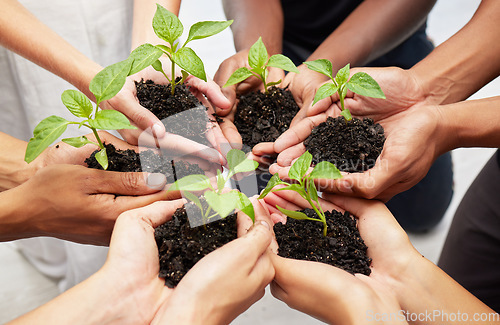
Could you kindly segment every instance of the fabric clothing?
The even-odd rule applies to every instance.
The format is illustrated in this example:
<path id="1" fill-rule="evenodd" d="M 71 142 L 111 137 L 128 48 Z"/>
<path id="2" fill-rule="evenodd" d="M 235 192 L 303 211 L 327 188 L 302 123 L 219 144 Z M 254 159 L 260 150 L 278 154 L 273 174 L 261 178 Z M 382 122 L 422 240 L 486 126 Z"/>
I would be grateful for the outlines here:
<path id="1" fill-rule="evenodd" d="M 332 2 L 323 0 L 309 0 L 305 2 L 298 0 L 281 0 L 284 16 L 283 54 L 287 56 L 297 65 L 305 61 L 320 44 L 336 29 L 363 0 L 341 0 Z M 387 205 L 404 229 L 411 232 L 421 232 L 431 229 L 442 219 L 453 195 L 453 174 L 451 153 L 447 153 L 436 160 L 426 177 L 418 184 L 411 189 L 392 198 Z M 397 47 L 366 65 L 374 67 L 396 66 L 401 68 L 408 69 L 426 57 L 433 49 L 433 45 L 426 35 L 426 24 L 424 23 L 415 33 Z"/>
<path id="2" fill-rule="evenodd" d="M 499 258 L 500 254 L 500 151 L 497 151 L 482 169 L 464 196 L 456 212 L 447 236 L 439 261 L 438 266 L 466 289 L 496 312 L 500 312 L 500 262 Z"/>
<path id="3" fill-rule="evenodd" d="M 40 20 L 87 56 L 103 66 L 106 66 L 126 58 L 130 52 L 133 0 L 110 0 L 106 1 L 94 0 L 50 0 L 46 1 L 30 0 L 19 0 L 23 5 Z M 0 48 L 0 92 L 2 99 L 0 106 L 2 117 L 0 124 L 0 131 L 24 140 L 29 140 L 36 125 L 43 119 L 54 114 L 69 119 L 73 118 L 61 102 L 61 95 L 64 90 L 73 88 L 70 84 L 33 63 L 3 48 Z M 21 251 L 40 271 L 48 276 L 59 280 L 59 289 L 65 290 L 82 281 L 99 269 L 104 262 L 107 254 L 107 248 L 87 245 L 81 245 L 52 238 L 33 238 L 19 241 L 15 243 Z M 78 130 L 70 126 L 64 137 L 76 136 L 88 133 L 88 130 Z"/>

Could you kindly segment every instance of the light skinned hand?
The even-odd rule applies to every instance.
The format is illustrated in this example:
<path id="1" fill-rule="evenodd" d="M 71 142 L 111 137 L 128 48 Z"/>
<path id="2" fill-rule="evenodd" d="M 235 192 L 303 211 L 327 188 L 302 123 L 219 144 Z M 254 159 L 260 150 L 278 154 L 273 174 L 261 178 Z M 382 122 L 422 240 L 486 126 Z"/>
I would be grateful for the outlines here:
<path id="1" fill-rule="evenodd" d="M 424 259 L 412 246 L 407 236 L 387 208 L 380 202 L 324 193 L 324 198 L 320 202 L 324 210 L 348 211 L 358 218 L 358 226 L 360 233 L 368 248 L 367 255 L 372 258 L 371 273 L 369 277 L 358 274 L 354 276 L 344 271 L 328 265 L 314 262 L 302 261 L 273 257 L 276 273 L 275 279 L 271 287 L 273 295 L 285 302 L 291 307 L 333 324 L 365 324 L 367 311 L 382 312 L 397 312 L 401 309 L 396 298 L 390 289 L 401 281 L 405 274 L 412 266 Z M 264 199 L 273 215 L 280 212 L 274 206 L 278 205 L 286 209 L 300 210 L 308 206 L 307 202 L 297 193 L 290 191 L 278 191 L 270 194 Z M 333 301 L 327 305 L 325 301 Z"/>
<path id="2" fill-rule="evenodd" d="M 263 296 L 265 288 L 274 277 L 274 270 L 271 263 L 269 247 L 273 236 L 270 227 L 271 222 L 268 211 L 259 201 L 253 200 L 256 217 L 255 225 L 249 227 L 248 220 L 250 220 L 246 215 L 239 213 L 238 218 L 240 238 L 234 240 L 206 256 L 191 269 L 174 290 L 173 294 L 156 315 L 152 324 L 228 324 L 235 318 Z"/>
<path id="3" fill-rule="evenodd" d="M 201 144 L 178 135 L 166 132 L 163 123 L 151 112 L 139 104 L 135 83 L 141 81 L 150 79 L 159 84 L 168 84 L 168 80 L 162 74 L 151 67 L 147 68 L 129 77 L 121 91 L 113 98 L 101 104 L 103 109 L 115 109 L 125 114 L 138 129 L 132 130 L 123 130 L 119 131 L 126 141 L 134 145 L 160 147 L 170 152 L 182 155 L 190 154 L 199 156 L 212 162 L 225 163 L 224 156 L 228 146 L 218 124 L 210 121 L 215 119 L 210 114 L 214 113 L 212 105 L 228 109 L 231 104 L 224 96 L 216 83 L 211 80 L 205 82 L 195 77 L 189 76 L 184 83 L 190 87 L 191 92 L 208 108 L 208 127 L 207 137 L 213 148 Z"/>

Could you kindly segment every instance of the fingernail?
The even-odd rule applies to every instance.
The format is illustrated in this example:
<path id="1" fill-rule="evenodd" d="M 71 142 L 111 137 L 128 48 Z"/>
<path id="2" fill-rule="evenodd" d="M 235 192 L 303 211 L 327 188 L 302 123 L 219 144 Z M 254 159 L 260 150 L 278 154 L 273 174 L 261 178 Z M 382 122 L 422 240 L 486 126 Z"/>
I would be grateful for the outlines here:
<path id="1" fill-rule="evenodd" d="M 165 130 L 163 125 L 159 123 L 155 123 L 152 128 L 154 135 L 158 138 L 162 138 L 165 134 Z"/>
<path id="2" fill-rule="evenodd" d="M 259 223 L 267 228 L 267 230 L 271 231 L 270 230 L 270 226 L 266 221 L 262 220 L 260 220 Z"/>
<path id="3" fill-rule="evenodd" d="M 163 188 L 166 183 L 166 177 L 164 174 L 158 173 L 152 173 L 148 175 L 147 180 L 147 185 L 152 188 L 155 189 L 159 189 Z"/>

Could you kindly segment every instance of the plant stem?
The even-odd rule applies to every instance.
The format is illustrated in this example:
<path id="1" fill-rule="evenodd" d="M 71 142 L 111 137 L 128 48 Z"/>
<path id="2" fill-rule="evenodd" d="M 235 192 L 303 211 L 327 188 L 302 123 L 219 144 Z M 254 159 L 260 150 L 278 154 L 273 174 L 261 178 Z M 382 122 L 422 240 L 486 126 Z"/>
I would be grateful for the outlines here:
<path id="1" fill-rule="evenodd" d="M 171 95 L 174 96 L 175 90 L 175 64 L 171 57 L 171 81 L 170 79 L 171 87 Z"/>
<path id="2" fill-rule="evenodd" d="M 323 236 L 325 236 L 326 238 L 327 232 L 327 227 L 326 218 L 324 215 L 324 213 L 320 212 L 316 206 L 311 199 L 308 193 L 306 196 L 306 200 L 307 200 L 315 212 L 316 212 L 324 226 L 323 231 Z M 320 208 L 322 207 L 318 204 L 320 207 Z"/>
<path id="3" fill-rule="evenodd" d="M 93 130 L 92 131 L 98 142 L 100 149 L 105 149 L 105 148 L 100 138 L 96 129 L 92 127 L 89 127 Z"/>

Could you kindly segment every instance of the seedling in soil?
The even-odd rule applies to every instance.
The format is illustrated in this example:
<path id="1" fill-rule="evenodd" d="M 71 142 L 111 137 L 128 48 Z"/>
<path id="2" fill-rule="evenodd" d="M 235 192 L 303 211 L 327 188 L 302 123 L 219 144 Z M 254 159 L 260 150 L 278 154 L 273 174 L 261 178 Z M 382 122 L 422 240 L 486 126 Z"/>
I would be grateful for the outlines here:
<path id="1" fill-rule="evenodd" d="M 332 83 L 327 83 L 318 88 L 313 101 L 313 106 L 317 102 L 334 94 L 337 92 L 338 94 L 341 106 L 341 114 L 347 122 L 353 119 L 350 112 L 344 105 L 344 100 L 348 89 L 357 94 L 368 97 L 379 98 L 385 99 L 386 97 L 378 84 L 371 76 L 364 72 L 355 73 L 349 80 L 350 70 L 350 64 L 348 64 L 337 72 L 337 73 L 334 79 L 332 70 L 333 72 L 332 63 L 328 60 L 322 59 L 312 61 L 304 62 L 309 69 L 320 73 L 328 77 L 332 80 Z"/>
<path id="2" fill-rule="evenodd" d="M 156 70 L 162 73 L 171 84 L 171 92 L 174 96 L 176 84 L 183 84 L 189 74 L 205 81 L 207 80 L 203 62 L 191 48 L 185 45 L 194 40 L 206 38 L 219 33 L 231 25 L 233 21 L 204 21 L 193 24 L 190 29 L 188 37 L 182 46 L 177 40 L 183 34 L 184 28 L 178 17 L 163 7 L 157 4 L 157 9 L 152 24 L 154 31 L 159 38 L 167 42 L 170 46 L 160 45 L 154 45 L 147 43 L 140 46 L 133 51 L 130 56 L 139 62 L 131 74 L 136 73 L 151 65 Z M 159 59 L 162 55 L 166 55 L 171 62 L 171 78 L 166 74 Z M 176 65 L 181 68 L 182 77 L 176 82 L 175 72 Z"/>
<path id="3" fill-rule="evenodd" d="M 176 181 L 169 189 L 169 191 L 176 190 L 181 191 L 186 199 L 192 201 L 195 205 L 199 207 L 202 214 L 203 224 L 207 224 L 213 218 L 217 216 L 224 218 L 231 214 L 236 209 L 238 209 L 246 214 L 254 221 L 255 219 L 253 207 L 248 197 L 244 194 L 236 190 L 232 190 L 224 193 L 223 190 L 226 183 L 229 179 L 238 173 L 244 173 L 254 171 L 258 166 L 258 162 L 247 158 L 242 150 L 232 149 L 227 153 L 228 173 L 226 177 L 218 170 L 216 178 L 217 184 L 216 188 L 213 187 L 209 179 L 206 175 L 198 174 L 186 176 Z M 204 198 L 208 204 L 208 208 L 204 210 L 202 203 L 197 196 L 192 192 L 198 192 L 204 191 Z"/>
<path id="4" fill-rule="evenodd" d="M 29 141 L 25 155 L 25 161 L 29 163 L 39 156 L 43 151 L 66 131 L 68 125 L 73 124 L 78 125 L 78 128 L 84 126 L 92 130 L 97 142 L 92 141 L 84 136 L 61 139 L 62 141 L 74 147 L 78 148 L 90 143 L 97 145 L 100 148 L 95 157 L 105 171 L 108 167 L 108 158 L 106 153 L 106 149 L 99 136 L 97 130 L 137 129 L 131 125 L 127 117 L 120 112 L 113 110 L 99 110 L 99 104 L 104 101 L 112 98 L 121 90 L 135 62 L 129 58 L 129 59 L 116 63 L 101 70 L 92 80 L 89 85 L 89 90 L 95 95 L 95 107 L 93 107 L 91 100 L 82 93 L 75 90 L 66 90 L 62 93 L 61 98 L 62 102 L 73 115 L 84 120 L 79 122 L 69 121 L 61 117 L 53 115 L 41 121 L 35 128 L 33 132 L 33 136 Z"/>
<path id="5" fill-rule="evenodd" d="M 248 56 L 248 63 L 251 68 L 242 67 L 236 70 L 229 78 L 224 87 L 236 84 L 241 82 L 252 76 L 255 76 L 263 82 L 265 93 L 268 94 L 268 88 L 274 85 L 281 83 L 281 80 L 268 82 L 267 78 L 269 72 L 267 68 L 270 67 L 275 67 L 289 72 L 299 73 L 299 71 L 293 62 L 287 57 L 281 54 L 276 54 L 269 57 L 268 52 L 260 36 L 256 43 L 250 48 Z"/>
<path id="6" fill-rule="evenodd" d="M 319 198 L 314 179 L 338 179 L 342 177 L 339 171 L 335 165 L 327 161 L 323 161 L 317 164 L 309 174 L 306 174 L 312 162 L 312 156 L 308 151 L 301 155 L 291 167 L 288 174 L 289 179 L 299 182 L 293 184 L 282 181 L 277 173 L 272 176 L 267 185 L 259 197 L 259 199 L 264 198 L 268 193 L 285 190 L 291 190 L 300 194 L 311 206 L 319 218 L 314 218 L 308 217 L 304 212 L 288 210 L 278 206 L 277 207 L 283 214 L 294 219 L 301 220 L 309 220 L 318 221 L 323 223 L 323 235 L 327 236 L 327 224 L 325 214 L 319 202 Z M 285 185 L 285 187 L 274 189 L 277 185 Z"/>

